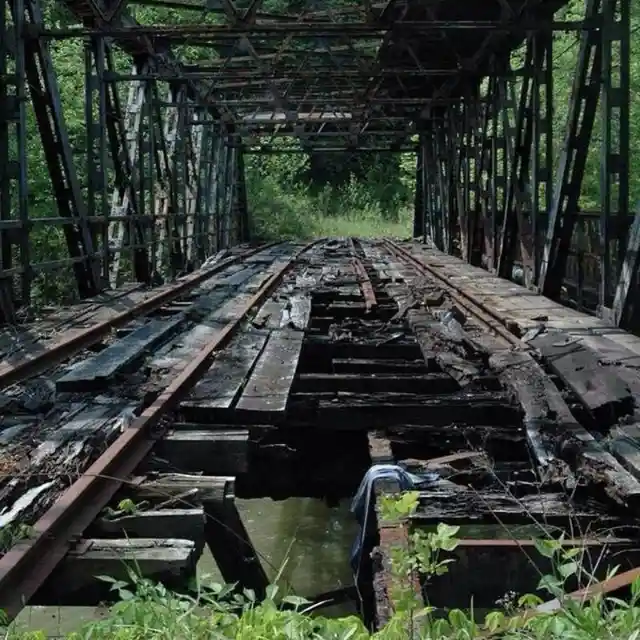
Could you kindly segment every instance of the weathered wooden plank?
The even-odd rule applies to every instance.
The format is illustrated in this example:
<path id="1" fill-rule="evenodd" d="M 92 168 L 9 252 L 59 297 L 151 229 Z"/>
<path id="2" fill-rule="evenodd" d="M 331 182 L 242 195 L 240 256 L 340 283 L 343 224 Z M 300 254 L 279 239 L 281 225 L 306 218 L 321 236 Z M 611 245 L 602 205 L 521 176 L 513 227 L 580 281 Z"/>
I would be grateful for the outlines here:
<path id="1" fill-rule="evenodd" d="M 551 434 L 557 435 L 556 429 L 559 421 L 566 418 L 570 420 L 571 424 L 575 423 L 569 409 L 555 386 L 527 353 L 505 351 L 493 353 L 489 360 L 489 366 L 497 375 L 504 388 L 511 390 L 524 411 L 523 423 L 530 449 L 537 462 L 540 476 L 546 481 L 561 478 L 572 479 L 572 475 L 564 462 L 559 459 L 556 454 L 557 443 Z M 562 415 L 556 414 L 559 409 Z"/>
<path id="2" fill-rule="evenodd" d="M 239 287 L 247 283 L 257 272 L 259 267 L 253 265 L 248 266 L 244 266 L 234 273 L 218 279 L 217 286 L 222 287 Z"/>
<path id="3" fill-rule="evenodd" d="M 592 334 L 579 336 L 584 345 L 597 354 L 599 362 L 605 371 L 612 370 L 627 384 L 635 397 L 640 397 L 640 376 L 638 372 L 640 368 L 640 356 L 636 353 L 608 337 Z M 636 336 L 629 336 L 632 341 L 638 340 Z"/>
<path id="4" fill-rule="evenodd" d="M 441 373 L 404 374 L 400 373 L 302 373 L 297 376 L 295 386 L 296 392 L 325 392 L 329 391 L 358 392 L 396 392 L 433 394 L 438 393 L 449 393 L 458 390 L 459 386 L 448 374 Z"/>
<path id="5" fill-rule="evenodd" d="M 616 422 L 621 416 L 631 414 L 634 409 L 633 395 L 626 384 L 608 367 L 602 367 L 596 354 L 578 339 L 563 332 L 545 333 L 531 340 L 529 344 L 539 351 L 545 361 L 556 374 L 574 391 L 586 408 L 590 410 L 600 425 L 608 426 Z"/>
<path id="6" fill-rule="evenodd" d="M 503 394 L 492 392 L 475 392 L 438 397 L 417 395 L 412 398 L 407 394 L 359 394 L 339 393 L 332 399 L 317 401 L 317 408 L 309 414 L 309 406 L 313 404 L 312 398 L 303 402 L 302 406 L 295 406 L 292 398 L 291 409 L 291 418 L 305 421 L 311 419 L 327 429 L 377 429 L 409 424 L 447 425 L 454 424 L 486 425 L 507 424 L 518 425 L 521 418 L 520 408 L 512 405 Z"/>
<path id="7" fill-rule="evenodd" d="M 132 479 L 128 484 L 132 495 L 138 500 L 145 500 L 179 505 L 182 500 L 188 500 L 189 504 L 197 504 L 209 501 L 222 499 L 227 489 L 235 480 L 234 476 L 212 476 L 171 473 L 161 474 L 146 477 L 144 476 Z"/>
<path id="8" fill-rule="evenodd" d="M 193 431 L 182 430 L 169 433 L 156 445 L 156 452 L 159 458 L 173 469 L 179 469 L 185 473 L 198 472 L 206 474 L 231 475 L 248 472 L 248 450 L 249 432 L 244 429 L 223 430 Z"/>
<path id="9" fill-rule="evenodd" d="M 640 424 L 636 423 L 628 425 L 619 425 L 612 428 L 610 434 L 608 441 L 608 447 L 611 452 L 620 462 L 636 479 L 640 479 Z"/>
<path id="10" fill-rule="evenodd" d="M 150 539 L 161 538 L 192 540 L 196 543 L 196 548 L 204 543 L 204 509 L 200 507 L 187 507 L 188 503 L 186 499 L 182 504 L 175 508 L 141 511 L 125 514 L 116 514 L 112 516 L 100 518 L 94 525 L 96 535 L 109 537 L 120 536 L 128 538 L 146 538 Z"/>
<path id="11" fill-rule="evenodd" d="M 306 329 L 310 320 L 312 304 L 310 296 L 305 294 L 296 294 L 289 297 L 287 303 L 283 312 L 283 316 L 281 322 L 281 326 L 288 327 L 302 331 Z"/>
<path id="12" fill-rule="evenodd" d="M 10 479 L 0 488 L 0 527 L 25 522 L 33 522 L 49 508 L 61 490 L 65 487 L 95 460 L 121 432 L 133 417 L 136 406 L 106 398 L 98 397 L 95 403 L 75 403 L 59 419 L 54 419 L 41 430 L 31 434 L 31 450 L 28 456 L 28 473 L 24 473 L 18 458 L 13 469 L 9 464 L 11 456 L 4 455 L 4 472 Z M 24 458 L 24 447 L 19 448 L 20 458 Z M 43 482 L 44 478 L 52 480 Z"/>
<path id="13" fill-rule="evenodd" d="M 110 591 L 110 584 L 100 580 L 97 576 L 108 576 L 113 579 L 129 581 L 128 570 L 132 568 L 143 576 L 155 582 L 162 582 L 170 588 L 184 587 L 189 579 L 194 575 L 197 559 L 196 547 L 193 541 L 176 539 L 98 539 L 82 540 L 66 556 L 33 600 L 31 604 L 89 606 L 117 598 L 119 594 Z"/>
<path id="14" fill-rule="evenodd" d="M 420 504 L 412 520 L 422 524 L 444 522 L 455 524 L 481 522 L 498 524 L 503 523 L 562 525 L 580 521 L 609 526 L 613 518 L 605 510 L 593 505 L 585 505 L 571 502 L 564 493 L 543 493 L 518 497 L 508 493 L 471 491 L 461 487 L 455 490 L 432 490 L 420 492 Z"/>
<path id="15" fill-rule="evenodd" d="M 463 355 L 473 356 L 481 353 L 482 349 L 462 326 L 463 316 L 456 308 L 443 312 L 439 321 L 434 320 L 431 316 L 421 311 L 412 310 L 407 313 L 407 323 L 414 334 L 423 354 L 429 355 L 435 351 L 457 349 Z"/>
<path id="16" fill-rule="evenodd" d="M 219 320 L 216 314 L 210 314 L 198 324 L 171 343 L 169 349 L 157 355 L 150 363 L 151 369 L 159 371 L 166 370 L 172 370 L 177 373 L 186 367 L 200 351 L 216 337 L 223 329 L 226 324 Z"/>
<path id="17" fill-rule="evenodd" d="M 277 300 L 273 298 L 266 301 L 260 308 L 251 323 L 254 328 L 261 329 L 278 329 L 283 327 L 283 317 L 286 305 L 286 300 Z"/>
<path id="18" fill-rule="evenodd" d="M 284 416 L 286 409 L 290 390 L 293 382 L 301 352 L 303 340 L 302 332 L 282 330 L 272 333 L 235 408 L 242 416 L 255 418 L 259 421 L 264 420 L 264 414 L 276 419 Z"/>
<path id="19" fill-rule="evenodd" d="M 228 409 L 238 398 L 246 380 L 249 375 L 267 340 L 269 333 L 255 330 L 247 330 L 235 336 L 227 349 L 217 356 L 208 371 L 196 385 L 187 399 L 181 403 L 180 408 L 187 420 L 197 420 L 210 409 Z"/>
<path id="20" fill-rule="evenodd" d="M 440 352 L 435 355 L 437 363 L 444 372 L 457 382 L 460 387 L 464 387 L 472 383 L 479 381 L 481 376 L 481 368 L 468 360 L 450 352 Z"/>
<path id="21" fill-rule="evenodd" d="M 605 451 L 589 432 L 576 421 L 558 389 L 528 354 L 506 352 L 502 354 L 493 354 L 488 363 L 516 393 L 525 411 L 525 423 L 532 447 L 541 462 L 554 460 L 555 456 L 549 451 L 559 451 L 559 456 L 575 467 L 575 471 L 597 484 L 605 484 L 611 497 L 624 504 L 634 506 L 640 504 L 640 484 L 612 455 Z"/>
<path id="22" fill-rule="evenodd" d="M 56 387 L 58 391 L 84 391 L 103 387 L 118 373 L 124 370 L 179 329 L 186 319 L 185 315 L 181 314 L 170 320 L 153 319 L 99 353 L 79 363 L 79 365 L 68 368 L 66 373 L 56 381 Z"/>

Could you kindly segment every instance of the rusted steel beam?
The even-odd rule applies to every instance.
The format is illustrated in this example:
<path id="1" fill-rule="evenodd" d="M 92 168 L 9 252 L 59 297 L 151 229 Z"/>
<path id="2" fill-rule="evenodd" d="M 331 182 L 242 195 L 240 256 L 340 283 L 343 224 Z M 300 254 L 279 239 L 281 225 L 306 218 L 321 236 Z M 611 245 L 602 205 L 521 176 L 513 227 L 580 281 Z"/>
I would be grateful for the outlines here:
<path id="1" fill-rule="evenodd" d="M 430 604 L 436 607 L 463 608 L 473 601 L 475 608 L 490 608 L 509 591 L 517 593 L 535 593 L 541 576 L 553 573 L 553 563 L 538 552 L 533 539 L 460 539 L 457 547 L 450 555 L 456 561 L 450 564 L 448 574 L 433 578 L 425 590 Z M 594 538 L 563 540 L 563 549 L 578 549 L 585 569 L 603 576 L 610 567 L 622 562 L 631 567 L 639 554 L 632 540 L 625 539 L 592 537 Z M 546 532 L 542 528 L 537 535 L 544 537 Z M 496 566 L 502 567 L 500 572 L 491 571 Z"/>
<path id="2" fill-rule="evenodd" d="M 368 313 L 377 306 L 377 301 L 373 287 L 365 268 L 361 261 L 356 257 L 351 260 L 359 280 L 359 284 L 365 301 L 365 305 L 366 313 Z"/>
<path id="3" fill-rule="evenodd" d="M 585 602 L 599 595 L 608 595 L 620 590 L 631 586 L 636 580 L 640 579 L 640 566 L 618 574 L 608 579 L 593 584 L 583 589 L 578 590 L 567 595 L 565 599 L 570 599 L 579 602 Z M 535 608 L 535 613 L 551 613 L 562 608 L 563 604 L 561 600 L 556 599 L 542 604 Z"/>
<path id="4" fill-rule="evenodd" d="M 99 29 L 79 28 L 75 27 L 43 30 L 39 37 L 61 39 L 88 36 L 100 36 L 144 35 L 178 40 L 195 36 L 205 36 L 222 40 L 235 40 L 240 36 L 247 35 L 265 37 L 280 37 L 284 35 L 298 35 L 302 37 L 362 37 L 371 38 L 384 36 L 390 28 L 406 35 L 417 35 L 450 30 L 457 31 L 488 31 L 510 33 L 524 33 L 528 31 L 579 31 L 583 29 L 583 21 L 555 21 L 534 19 L 509 23 L 502 21 L 449 21 L 445 20 L 427 21 L 406 21 L 375 25 L 354 22 L 329 24 L 325 22 L 299 22 L 256 24 L 249 29 L 245 26 L 233 27 L 226 25 L 145 25 L 122 27 L 105 26 Z"/>
<path id="5" fill-rule="evenodd" d="M 618 574 L 608 579 L 594 583 L 585 588 L 573 592 L 566 595 L 564 601 L 571 600 L 576 602 L 585 603 L 596 596 L 605 596 L 630 587 L 636 580 L 640 579 L 640 566 Z M 520 628 L 527 621 L 536 616 L 554 613 L 562 609 L 564 605 L 563 600 L 553 599 L 509 619 L 508 623 L 495 631 L 481 634 L 479 638 L 494 638 L 501 637 L 505 630 L 511 628 Z"/>

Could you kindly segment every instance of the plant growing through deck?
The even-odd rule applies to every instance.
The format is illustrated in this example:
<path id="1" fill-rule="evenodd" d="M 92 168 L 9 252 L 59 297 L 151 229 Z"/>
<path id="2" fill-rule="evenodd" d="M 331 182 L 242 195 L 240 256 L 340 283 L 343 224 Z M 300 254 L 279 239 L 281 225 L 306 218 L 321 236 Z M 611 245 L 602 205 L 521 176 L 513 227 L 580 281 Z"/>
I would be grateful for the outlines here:
<path id="1" fill-rule="evenodd" d="M 456 549 L 458 528 L 440 524 L 433 532 L 409 530 L 408 545 L 392 547 L 391 554 L 393 615 L 383 629 L 371 634 L 357 617 L 329 618 L 314 615 L 316 606 L 302 598 L 283 593 L 276 583 L 268 588 L 265 601 L 257 602 L 255 594 L 249 590 L 239 593 L 231 586 L 209 584 L 206 575 L 194 582 L 190 595 L 172 593 L 163 586 L 142 578 L 131 568 L 127 582 L 102 576 L 119 598 L 106 619 L 90 623 L 69 636 L 67 640 L 189 640 L 234 638 L 240 640 L 468 640 L 474 638 L 488 638 L 506 640 L 640 640 L 640 580 L 633 584 L 629 603 L 608 597 L 597 597 L 584 604 L 566 597 L 565 581 L 576 575 L 590 579 L 594 578 L 586 569 L 579 549 L 565 549 L 563 539 L 535 541 L 538 551 L 552 561 L 553 573 L 541 577 L 539 588 L 558 599 L 561 606 L 557 612 L 532 615 L 533 610 L 541 601 L 537 595 L 527 594 L 506 608 L 489 613 L 482 624 L 475 622 L 472 606 L 468 611 L 452 610 L 444 617 L 423 601 L 414 588 L 414 581 L 418 573 L 426 580 L 447 572 L 452 560 L 441 556 Z M 384 520 L 406 528 L 406 521 L 418 504 L 418 493 L 407 492 L 400 497 L 381 497 L 380 510 Z M 41 631 L 22 632 L 16 628 L 10 628 L 5 636 L 14 640 L 43 640 L 47 636 Z"/>

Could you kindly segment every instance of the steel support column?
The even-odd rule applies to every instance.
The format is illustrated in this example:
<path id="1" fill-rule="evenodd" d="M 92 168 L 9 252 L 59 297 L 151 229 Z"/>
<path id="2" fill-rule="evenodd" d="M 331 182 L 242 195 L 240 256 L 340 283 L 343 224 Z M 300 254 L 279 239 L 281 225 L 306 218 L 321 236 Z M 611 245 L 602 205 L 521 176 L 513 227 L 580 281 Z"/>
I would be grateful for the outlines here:
<path id="1" fill-rule="evenodd" d="M 21 0 L 14 0 L 13 5 L 0 2 L 0 221 L 4 224 L 0 231 L 0 268 L 3 273 L 0 282 L 0 321 L 12 322 L 15 318 L 14 311 L 17 305 L 28 305 L 30 301 L 32 274 L 30 259 L 29 225 L 27 205 L 28 189 L 27 185 L 25 92 L 26 84 L 24 40 L 20 37 L 24 26 L 24 7 Z M 12 20 L 10 16 L 10 8 L 14 8 Z M 20 284 L 15 288 L 16 276 Z"/>
<path id="2" fill-rule="evenodd" d="M 545 236 L 547 216 L 551 209 L 553 194 L 552 176 L 553 156 L 553 115 L 554 111 L 553 90 L 553 37 L 549 34 L 536 34 L 533 38 L 534 59 L 532 96 L 533 146 L 531 157 L 531 190 L 532 232 L 534 247 L 534 284 L 538 285 L 543 242 Z M 541 209 L 545 215 L 541 217 Z"/>
<path id="3" fill-rule="evenodd" d="M 600 179 L 602 255 L 600 301 L 604 308 L 613 307 L 613 320 L 619 325 L 635 328 L 627 300 L 628 292 L 622 270 L 627 267 L 638 249 L 632 244 L 627 242 L 630 210 L 630 41 L 630 0 L 607 0 L 603 5 L 602 46 L 602 63 L 603 71 L 601 99 L 601 110 L 603 126 Z"/>
<path id="4" fill-rule="evenodd" d="M 590 25 L 600 16 L 601 0 L 587 0 L 586 15 L 587 22 L 581 34 L 579 57 L 570 100 L 567 130 L 557 176 L 553 201 L 549 216 L 540 272 L 539 287 L 543 295 L 558 299 L 562 286 L 573 234 L 578 215 L 579 200 L 590 140 L 594 125 L 600 88 L 602 61 L 602 41 L 600 33 Z"/>
<path id="5" fill-rule="evenodd" d="M 87 197 L 87 214 L 92 219 L 102 219 L 101 223 L 90 223 L 92 241 L 97 251 L 101 251 L 101 278 L 105 285 L 108 278 L 109 252 L 108 221 L 109 211 L 107 199 L 108 178 L 107 171 L 107 95 L 104 77 L 106 66 L 106 47 L 104 39 L 100 37 L 93 37 L 85 43 L 85 112 L 87 163 L 86 179 Z"/>
<path id="6" fill-rule="evenodd" d="M 80 295 L 84 297 L 94 295 L 100 290 L 101 282 L 99 256 L 95 250 L 80 182 L 77 175 L 60 98 L 60 94 L 47 39 L 31 38 L 25 41 L 25 66 L 31 94 L 33 107 L 40 134 L 59 213 L 70 221 L 63 227 Z M 24 6 L 26 21 L 32 29 L 43 30 L 45 25 L 39 0 L 27 0 Z M 20 21 L 23 14 L 23 4 L 11 0 L 11 10 L 14 21 Z"/>
<path id="7" fill-rule="evenodd" d="M 422 151 L 424 142 L 421 135 L 419 151 L 416 154 L 416 160 L 415 179 L 416 183 L 415 190 L 414 206 L 413 225 L 413 229 L 412 238 L 423 238 L 426 232 L 425 207 L 425 188 L 423 172 L 423 156 Z"/>

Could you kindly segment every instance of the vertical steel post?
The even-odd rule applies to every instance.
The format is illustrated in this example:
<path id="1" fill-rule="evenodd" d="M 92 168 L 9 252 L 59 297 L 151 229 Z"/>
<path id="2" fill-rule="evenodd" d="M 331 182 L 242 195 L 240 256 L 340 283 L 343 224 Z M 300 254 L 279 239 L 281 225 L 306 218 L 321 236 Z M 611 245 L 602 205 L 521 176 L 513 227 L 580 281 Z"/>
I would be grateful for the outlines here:
<path id="1" fill-rule="evenodd" d="M 85 43 L 85 121 L 87 136 L 86 148 L 87 156 L 87 212 L 91 222 L 92 237 L 96 251 L 101 244 L 101 276 L 105 285 L 108 281 L 108 214 L 107 189 L 108 184 L 107 167 L 107 112 L 106 89 L 104 79 L 106 64 L 105 43 L 103 37 L 95 36 Z"/>
<path id="2" fill-rule="evenodd" d="M 416 155 L 416 165 L 415 174 L 416 178 L 413 225 L 413 238 L 423 237 L 426 233 L 425 218 L 425 186 L 423 180 L 423 166 L 422 168 L 423 159 L 422 154 L 423 136 L 421 133 L 420 138 L 420 148 Z"/>
<path id="3" fill-rule="evenodd" d="M 608 310 L 613 306 L 618 278 L 624 259 L 630 212 L 629 193 L 630 68 L 630 0 L 603 0 L 602 9 L 603 23 L 600 31 L 602 40 L 602 68 L 601 107 L 602 137 L 600 171 L 600 197 L 601 263 L 600 302 L 603 314 L 608 315 Z M 619 311 L 614 310 L 615 321 L 619 323 L 621 316 Z"/>
<path id="4" fill-rule="evenodd" d="M 533 116 L 533 148 L 531 157 L 532 231 L 534 246 L 534 284 L 538 285 L 542 252 L 542 244 L 546 231 L 546 224 L 551 207 L 553 194 L 552 176 L 553 148 L 553 39 L 551 34 L 536 34 L 533 39 L 534 59 L 532 108 Z"/>
<path id="5" fill-rule="evenodd" d="M 30 224 L 27 205 L 28 194 L 26 140 L 26 79 L 24 41 L 22 37 L 24 26 L 24 6 L 21 0 L 14 0 L 13 18 L 8 6 L 0 0 L 0 221 L 9 225 L 0 229 L 0 313 L 6 322 L 13 322 L 15 306 L 30 304 L 32 278 L 30 240 Z M 20 268 L 19 287 L 14 287 L 15 277 L 2 273 L 13 268 L 17 262 Z M 15 260 L 15 244 L 19 247 L 19 260 Z"/>
<path id="6" fill-rule="evenodd" d="M 562 287 L 575 224 L 577 220 L 579 200 L 590 140 L 594 124 L 600 87 L 602 59 L 602 45 L 599 30 L 593 26 L 600 12 L 601 0 L 587 0 L 584 28 L 581 33 L 580 48 L 569 107 L 567 129 L 557 175 L 552 206 L 550 212 L 540 270 L 539 287 L 544 296 L 559 298 Z"/>

